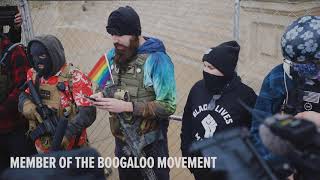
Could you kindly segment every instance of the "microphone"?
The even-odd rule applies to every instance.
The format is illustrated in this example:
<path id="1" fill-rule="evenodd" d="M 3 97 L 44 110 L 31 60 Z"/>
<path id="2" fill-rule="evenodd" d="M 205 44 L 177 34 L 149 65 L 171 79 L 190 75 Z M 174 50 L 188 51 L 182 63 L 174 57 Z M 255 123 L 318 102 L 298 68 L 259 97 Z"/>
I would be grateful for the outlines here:
<path id="1" fill-rule="evenodd" d="M 266 147 L 269 150 L 274 154 L 275 154 L 279 156 L 285 156 L 289 154 L 294 149 L 292 145 L 292 144 L 287 141 L 282 139 L 278 136 L 274 134 L 273 134 L 269 127 L 265 126 L 267 125 L 262 124 L 261 126 L 260 124 L 259 130 L 260 140 L 261 138 L 262 142 Z"/>
<path id="2" fill-rule="evenodd" d="M 276 135 L 275 140 L 282 140 L 287 142 L 286 145 L 290 144 L 292 148 L 302 151 L 307 148 L 311 147 L 315 148 L 320 149 L 320 133 L 318 133 L 316 125 L 311 121 L 301 119 L 297 119 L 292 116 L 283 114 L 277 114 L 268 118 L 264 121 L 263 125 L 269 129 L 273 133 L 266 133 L 270 135 L 271 134 Z M 264 137 L 266 142 L 270 140 L 266 134 L 262 134 Z M 267 132 L 262 127 L 263 133 Z"/>

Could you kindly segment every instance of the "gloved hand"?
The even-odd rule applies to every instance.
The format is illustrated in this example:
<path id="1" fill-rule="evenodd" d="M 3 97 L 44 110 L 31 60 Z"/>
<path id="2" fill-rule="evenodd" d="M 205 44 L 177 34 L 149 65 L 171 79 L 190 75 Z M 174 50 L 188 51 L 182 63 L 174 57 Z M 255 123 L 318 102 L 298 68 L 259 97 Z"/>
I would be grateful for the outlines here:
<path id="1" fill-rule="evenodd" d="M 36 105 L 30 100 L 28 99 L 24 102 L 23 106 L 23 110 L 22 114 L 24 115 L 26 119 L 35 121 L 42 122 L 41 116 L 39 114 L 36 109 Z"/>
<path id="2" fill-rule="evenodd" d="M 156 120 L 152 119 L 146 119 L 142 121 L 140 125 L 140 129 L 142 134 L 144 134 L 151 131 L 152 130 L 156 129 L 156 128 L 158 125 Z"/>
<path id="3" fill-rule="evenodd" d="M 69 137 L 64 136 L 62 142 L 61 141 L 61 146 L 62 146 L 64 150 L 71 150 L 74 144 L 74 140 L 72 139 L 67 138 Z"/>
<path id="4" fill-rule="evenodd" d="M 30 135 L 30 133 L 36 129 L 37 125 L 36 120 L 28 120 L 29 122 L 29 128 L 26 134 L 26 135 Z"/>

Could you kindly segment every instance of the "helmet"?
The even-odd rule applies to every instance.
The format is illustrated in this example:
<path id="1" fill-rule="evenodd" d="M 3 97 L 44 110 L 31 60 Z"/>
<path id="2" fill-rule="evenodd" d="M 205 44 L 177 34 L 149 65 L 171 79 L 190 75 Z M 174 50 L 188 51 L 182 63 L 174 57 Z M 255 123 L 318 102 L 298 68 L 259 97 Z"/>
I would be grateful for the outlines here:
<path id="1" fill-rule="evenodd" d="M 281 47 L 283 56 L 285 59 L 295 63 L 307 63 L 311 62 L 320 63 L 320 16 L 304 16 L 296 20 L 290 25 L 286 29 L 281 39 Z"/>

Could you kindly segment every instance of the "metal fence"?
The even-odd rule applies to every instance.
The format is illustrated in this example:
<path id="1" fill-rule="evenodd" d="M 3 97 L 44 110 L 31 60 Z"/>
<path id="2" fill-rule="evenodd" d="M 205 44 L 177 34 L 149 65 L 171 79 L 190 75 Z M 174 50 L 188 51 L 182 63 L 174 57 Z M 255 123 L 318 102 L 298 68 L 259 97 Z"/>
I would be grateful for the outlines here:
<path id="1" fill-rule="evenodd" d="M 250 38 L 253 32 L 251 27 L 260 32 L 260 26 L 266 26 L 267 22 L 260 21 L 265 17 L 259 14 L 259 9 L 252 4 L 256 2 L 249 1 L 229 0 L 176 0 L 160 1 L 152 1 L 64 1 L 57 2 L 43 1 L 30 1 L 30 8 L 33 30 L 35 35 L 46 34 L 56 35 L 63 43 L 67 60 L 78 66 L 85 72 L 89 72 L 100 56 L 113 46 L 110 38 L 105 31 L 107 18 L 111 11 L 120 6 L 129 5 L 135 8 L 141 19 L 143 35 L 156 37 L 163 40 L 169 54 L 175 66 L 175 75 L 177 86 L 177 109 L 175 115 L 171 119 L 179 121 L 170 121 L 168 136 L 168 143 L 171 156 L 181 156 L 180 147 L 180 134 L 181 122 L 179 122 L 190 89 L 196 81 L 202 78 L 202 55 L 207 49 L 227 40 L 236 39 L 242 44 L 249 44 L 255 39 Z M 264 61 L 252 61 L 252 57 L 260 57 L 258 52 L 245 47 L 240 57 L 239 73 L 245 82 L 258 90 L 265 74 L 274 64 L 279 63 L 279 59 L 267 62 L 267 66 Z M 108 113 L 99 111 L 97 120 L 88 130 L 90 145 L 98 149 L 103 156 L 114 157 L 114 139 L 110 131 L 108 119 Z M 307 8 L 300 8 L 299 14 L 290 13 L 281 26 L 273 26 L 278 30 L 274 35 L 278 36 L 287 24 L 298 16 L 316 13 Z M 187 169 L 172 169 L 170 175 L 173 180 L 185 179 L 183 180 L 194 179 Z M 267 16 L 271 19 L 282 15 L 282 10 L 274 9 Z M 118 179 L 117 171 L 113 170 L 109 179 Z M 271 58 L 267 55 L 262 58 Z M 289 7 L 293 5 L 288 2 Z M 257 72 L 265 73 L 254 74 Z"/>

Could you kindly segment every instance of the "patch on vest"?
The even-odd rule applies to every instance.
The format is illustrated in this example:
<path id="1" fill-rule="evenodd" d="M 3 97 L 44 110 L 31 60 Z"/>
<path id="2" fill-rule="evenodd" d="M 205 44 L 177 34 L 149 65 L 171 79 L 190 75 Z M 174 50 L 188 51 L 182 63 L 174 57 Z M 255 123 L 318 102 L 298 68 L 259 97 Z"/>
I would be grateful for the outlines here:
<path id="1" fill-rule="evenodd" d="M 135 74 L 135 67 L 130 65 L 127 67 L 127 72 L 125 73 L 130 74 Z"/>
<path id="2" fill-rule="evenodd" d="M 42 99 L 50 100 L 51 94 L 51 92 L 46 90 L 42 90 L 41 88 L 40 93 L 40 95 Z"/>
<path id="3" fill-rule="evenodd" d="M 115 65 L 114 70 L 118 75 L 120 71 L 120 70 L 118 66 L 116 66 Z"/>
<path id="4" fill-rule="evenodd" d="M 308 102 L 309 103 L 305 103 L 304 105 L 304 109 L 307 111 L 308 111 L 312 110 L 312 104 Z"/>
<path id="5" fill-rule="evenodd" d="M 312 103 L 319 103 L 320 95 L 320 93 L 308 91 L 304 91 L 303 101 L 309 102 Z"/>

